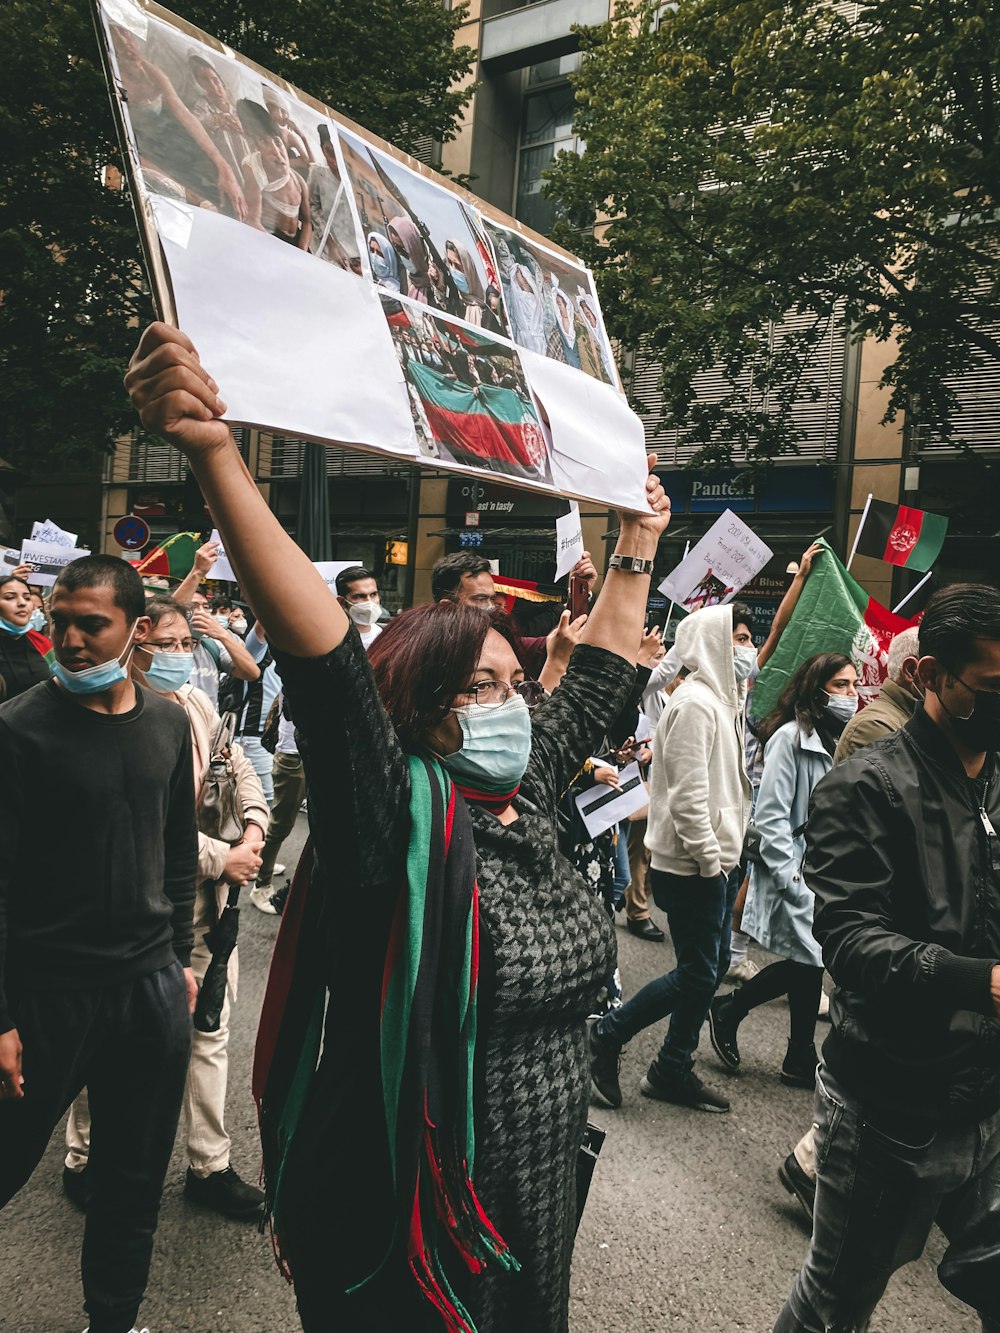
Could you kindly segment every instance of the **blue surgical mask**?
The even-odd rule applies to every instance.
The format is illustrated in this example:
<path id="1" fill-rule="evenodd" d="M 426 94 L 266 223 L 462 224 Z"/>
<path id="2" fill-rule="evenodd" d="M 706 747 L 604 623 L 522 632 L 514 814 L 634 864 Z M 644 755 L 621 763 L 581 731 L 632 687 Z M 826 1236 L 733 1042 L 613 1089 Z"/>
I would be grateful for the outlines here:
<path id="1" fill-rule="evenodd" d="M 464 272 L 454 269 L 449 270 L 451 278 L 460 293 L 467 296 L 469 290 L 469 284 Z"/>
<path id="2" fill-rule="evenodd" d="M 77 695 L 90 695 L 104 692 L 127 679 L 127 666 L 132 654 L 135 625 L 133 625 L 122 653 L 106 662 L 95 665 L 76 672 L 70 671 L 57 661 L 52 662 L 50 669 L 52 676 L 70 693 Z"/>
<path id="3" fill-rule="evenodd" d="M 399 254 L 399 259 L 408 274 L 413 274 L 416 270 L 415 264 L 407 257 L 403 254 Z"/>
<path id="4" fill-rule="evenodd" d="M 221 613 L 223 614 L 216 614 L 215 618 L 218 624 L 224 627 L 228 627 L 229 619 L 227 614 Z"/>
<path id="5" fill-rule="evenodd" d="M 15 625 L 8 621 L 0 617 L 0 629 L 15 637 L 19 637 L 25 634 L 29 629 L 33 627 L 30 620 L 21 626 Z"/>
<path id="6" fill-rule="evenodd" d="M 828 694 L 827 695 L 826 711 L 836 720 L 845 723 L 855 716 L 860 698 L 856 695 Z"/>
<path id="7" fill-rule="evenodd" d="M 44 611 L 40 608 L 36 608 L 33 612 L 27 627 L 37 632 L 43 631 L 46 626 L 46 619 Z"/>
<path id="8" fill-rule="evenodd" d="M 389 274 L 390 268 L 388 261 L 381 255 L 370 252 L 370 261 L 373 273 L 376 278 L 380 279 L 384 278 Z"/>
<path id="9" fill-rule="evenodd" d="M 531 752 L 531 728 L 530 713 L 523 699 L 516 695 L 501 704 L 486 707 L 474 704 L 452 709 L 460 724 L 463 738 L 461 749 L 442 758 L 443 765 L 459 783 L 489 792 L 505 793 L 516 787 L 523 777 Z"/>
<path id="10" fill-rule="evenodd" d="M 180 652 L 161 652 L 150 653 L 152 661 L 149 668 L 144 671 L 145 679 L 150 686 L 161 693 L 170 693 L 187 684 L 194 668 L 194 658 L 192 653 Z"/>

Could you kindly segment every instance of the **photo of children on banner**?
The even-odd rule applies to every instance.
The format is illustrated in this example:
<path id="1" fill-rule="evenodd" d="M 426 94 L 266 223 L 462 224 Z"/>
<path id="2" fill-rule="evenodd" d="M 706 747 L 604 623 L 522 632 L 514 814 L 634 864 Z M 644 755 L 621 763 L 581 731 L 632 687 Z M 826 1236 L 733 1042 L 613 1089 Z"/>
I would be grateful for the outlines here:
<path id="1" fill-rule="evenodd" d="M 508 313 L 512 339 L 528 350 L 567 364 L 616 387 L 618 380 L 589 273 L 582 267 L 577 267 L 510 231 L 484 219 L 484 227 L 495 252 L 504 303 Z"/>
<path id="2" fill-rule="evenodd" d="M 551 481 L 547 441 L 516 350 L 479 332 L 436 315 L 420 304 L 382 296 L 382 303 L 407 389 L 421 454 L 507 476 L 546 482 Z"/>
<path id="3" fill-rule="evenodd" d="M 342 129 L 340 141 L 360 223 L 367 242 L 368 258 L 373 278 L 380 286 L 494 333 L 507 334 L 494 259 L 474 213 L 458 196 L 409 170 L 390 157 Z"/>
<path id="4" fill-rule="evenodd" d="M 766 566 L 774 553 L 750 528 L 730 510 L 726 510 L 659 585 L 658 590 L 687 613 L 729 601 L 757 574 Z"/>

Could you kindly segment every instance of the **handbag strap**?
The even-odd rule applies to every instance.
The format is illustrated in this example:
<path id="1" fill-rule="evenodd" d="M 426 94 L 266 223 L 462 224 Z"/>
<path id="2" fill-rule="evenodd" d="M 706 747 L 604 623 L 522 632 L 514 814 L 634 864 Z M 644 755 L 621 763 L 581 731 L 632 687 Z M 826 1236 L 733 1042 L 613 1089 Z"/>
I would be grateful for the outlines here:
<path id="1" fill-rule="evenodd" d="M 222 715 L 221 720 L 211 747 L 210 762 L 228 758 L 234 739 L 237 718 L 235 712 L 228 711 Z"/>

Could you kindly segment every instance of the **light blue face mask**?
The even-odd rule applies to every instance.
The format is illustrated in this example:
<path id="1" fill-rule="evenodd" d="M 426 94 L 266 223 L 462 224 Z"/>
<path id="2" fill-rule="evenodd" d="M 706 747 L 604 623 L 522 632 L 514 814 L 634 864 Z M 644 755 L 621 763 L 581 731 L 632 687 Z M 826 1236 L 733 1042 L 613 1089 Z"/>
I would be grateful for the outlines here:
<path id="1" fill-rule="evenodd" d="M 182 652 L 160 652 L 151 653 L 151 666 L 143 672 L 147 683 L 160 693 L 172 693 L 188 683 L 194 667 L 194 657 L 192 653 Z"/>
<path id="2" fill-rule="evenodd" d="M 399 259 L 407 273 L 412 275 L 417 270 L 415 265 L 404 253 L 399 253 Z"/>
<path id="3" fill-rule="evenodd" d="M 57 661 L 52 662 L 50 669 L 53 678 L 70 693 L 76 695 L 90 695 L 104 692 L 127 679 L 127 666 L 132 654 L 135 625 L 133 625 L 124 649 L 116 658 L 75 672 L 70 671 Z"/>
<path id="4" fill-rule="evenodd" d="M 463 738 L 460 750 L 441 759 L 443 765 L 459 783 L 487 792 L 506 793 L 517 787 L 523 777 L 531 752 L 531 723 L 529 710 L 521 697 L 516 694 L 502 704 L 490 706 L 472 704 L 450 710 L 458 718 Z"/>
<path id="5" fill-rule="evenodd" d="M 30 620 L 21 626 L 15 625 L 8 621 L 0 617 L 0 629 L 12 636 L 19 637 L 25 634 L 33 626 Z"/>
<path id="6" fill-rule="evenodd" d="M 389 274 L 390 266 L 387 260 L 381 255 L 370 252 L 370 261 L 373 272 L 376 278 L 380 279 L 384 278 Z"/>
<path id="7" fill-rule="evenodd" d="M 458 290 L 462 295 L 467 295 L 469 291 L 469 284 L 464 272 L 460 270 L 452 268 L 450 271 L 450 275 Z"/>
<path id="8" fill-rule="evenodd" d="M 33 612 L 28 624 L 28 628 L 40 632 L 44 630 L 46 625 L 46 620 L 44 612 L 41 608 L 36 608 Z"/>

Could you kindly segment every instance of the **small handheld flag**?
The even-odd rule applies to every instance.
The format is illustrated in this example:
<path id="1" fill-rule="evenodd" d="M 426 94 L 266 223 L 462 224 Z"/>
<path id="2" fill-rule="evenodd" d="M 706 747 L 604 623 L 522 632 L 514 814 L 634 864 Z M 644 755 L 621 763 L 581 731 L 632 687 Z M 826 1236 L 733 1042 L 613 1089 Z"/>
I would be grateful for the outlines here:
<path id="1" fill-rule="evenodd" d="M 900 566 L 924 572 L 929 570 L 940 554 L 947 531 L 948 521 L 945 517 L 908 506 L 892 504 L 869 497 L 856 538 L 853 554 L 859 554 Z"/>

